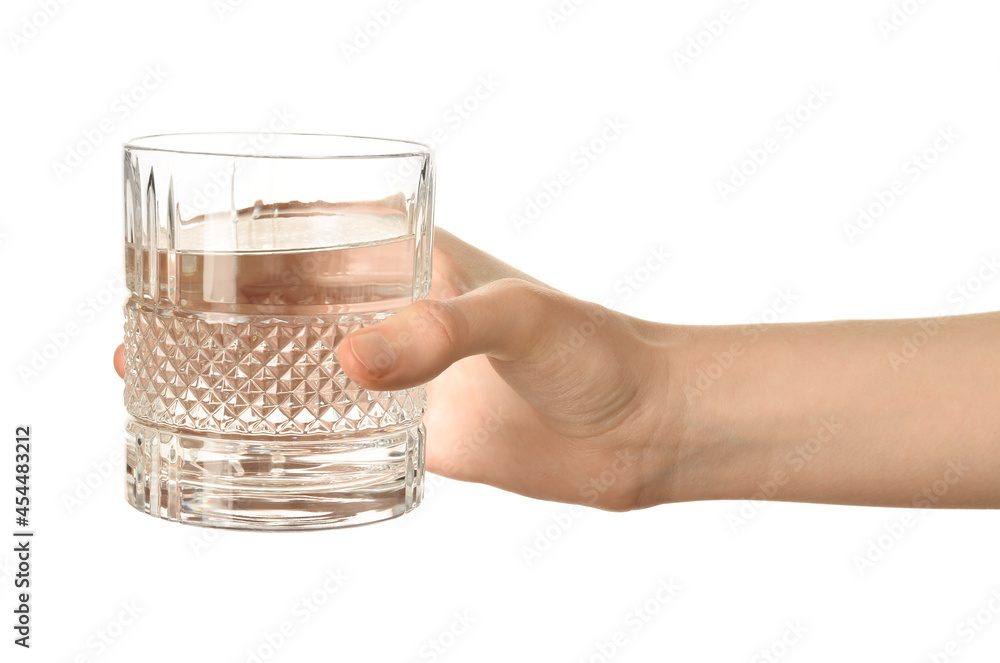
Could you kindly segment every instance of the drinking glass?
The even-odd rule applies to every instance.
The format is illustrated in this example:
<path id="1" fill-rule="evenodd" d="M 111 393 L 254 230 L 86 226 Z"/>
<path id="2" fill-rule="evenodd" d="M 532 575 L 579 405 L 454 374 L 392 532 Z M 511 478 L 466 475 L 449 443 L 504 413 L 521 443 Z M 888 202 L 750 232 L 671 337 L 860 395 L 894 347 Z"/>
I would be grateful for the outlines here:
<path id="1" fill-rule="evenodd" d="M 402 514 L 418 506 L 423 493 L 425 387 L 395 391 L 366 391 L 345 376 L 336 353 L 343 336 L 387 317 L 428 293 L 430 287 L 434 190 L 433 152 L 426 146 L 406 141 L 331 135 L 194 133 L 146 136 L 124 144 L 124 258 L 128 298 L 125 304 L 126 497 L 132 507 L 155 517 L 203 526 L 266 530 L 325 528 L 373 522 Z"/>

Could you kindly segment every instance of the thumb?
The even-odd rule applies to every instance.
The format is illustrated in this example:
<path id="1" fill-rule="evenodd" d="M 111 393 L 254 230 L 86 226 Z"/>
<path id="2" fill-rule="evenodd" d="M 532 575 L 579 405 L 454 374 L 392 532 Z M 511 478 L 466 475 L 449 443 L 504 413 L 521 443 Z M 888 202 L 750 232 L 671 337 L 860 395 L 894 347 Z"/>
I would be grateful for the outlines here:
<path id="1" fill-rule="evenodd" d="M 493 358 L 508 361 L 528 359 L 545 334 L 547 316 L 551 311 L 551 301 L 560 295 L 556 291 L 520 279 L 506 278 L 495 281 L 461 296 L 446 300 L 420 300 L 408 306 L 392 317 L 351 334 L 342 341 L 338 350 L 339 361 L 350 378 L 365 388 L 381 390 L 404 389 L 428 382 L 458 360 L 475 354 L 486 354 Z"/>

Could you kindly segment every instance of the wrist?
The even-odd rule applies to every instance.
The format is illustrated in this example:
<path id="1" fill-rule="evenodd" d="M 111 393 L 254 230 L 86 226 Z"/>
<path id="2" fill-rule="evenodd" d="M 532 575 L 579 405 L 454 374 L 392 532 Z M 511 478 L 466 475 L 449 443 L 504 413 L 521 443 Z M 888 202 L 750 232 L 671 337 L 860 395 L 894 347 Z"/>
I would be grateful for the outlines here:
<path id="1" fill-rule="evenodd" d="M 655 424 L 644 459 L 642 485 L 642 506 L 673 502 L 721 499 L 738 499 L 749 495 L 759 468 L 767 465 L 769 450 L 752 443 L 742 429 L 750 422 L 739 413 L 753 404 L 753 374 L 747 334 L 753 329 L 736 326 L 692 326 L 659 324 L 651 336 L 650 364 L 655 367 L 654 393 L 649 410 L 655 413 Z"/>

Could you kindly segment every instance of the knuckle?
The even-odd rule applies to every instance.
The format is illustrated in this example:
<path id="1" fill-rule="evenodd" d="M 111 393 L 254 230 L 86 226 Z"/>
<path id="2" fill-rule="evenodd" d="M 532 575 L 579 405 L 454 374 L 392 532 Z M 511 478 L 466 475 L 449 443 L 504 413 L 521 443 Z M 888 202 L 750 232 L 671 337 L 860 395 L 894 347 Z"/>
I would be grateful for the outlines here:
<path id="1" fill-rule="evenodd" d="M 441 336 L 452 346 L 456 345 L 464 335 L 466 323 L 460 310 L 446 302 L 438 300 L 421 300 L 414 304 L 418 312 L 419 328 L 432 334 L 437 334 Z"/>
<path id="2" fill-rule="evenodd" d="M 531 314 L 544 313 L 546 307 L 553 304 L 555 292 L 519 278 L 509 277 L 495 281 L 492 285 L 499 293 L 513 300 L 514 304 L 519 308 L 527 307 L 526 313 Z"/>

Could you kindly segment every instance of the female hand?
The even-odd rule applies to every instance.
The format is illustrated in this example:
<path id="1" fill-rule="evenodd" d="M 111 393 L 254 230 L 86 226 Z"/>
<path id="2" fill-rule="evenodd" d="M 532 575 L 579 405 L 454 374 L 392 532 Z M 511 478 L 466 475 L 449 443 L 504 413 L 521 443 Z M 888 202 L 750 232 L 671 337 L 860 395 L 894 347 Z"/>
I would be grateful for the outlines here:
<path id="1" fill-rule="evenodd" d="M 426 470 L 448 477 L 485 483 L 535 498 L 585 504 L 609 510 L 624 510 L 650 505 L 643 487 L 650 483 L 651 453 L 661 459 L 672 453 L 660 430 L 668 417 L 662 377 L 666 376 L 664 343 L 655 332 L 661 327 L 573 298 L 534 279 L 438 228 L 435 233 L 432 288 L 429 298 L 410 305 L 391 318 L 346 336 L 337 352 L 345 373 L 359 385 L 374 390 L 401 389 L 428 382 Z M 115 368 L 122 375 L 122 347 L 115 354 Z"/>
<path id="2" fill-rule="evenodd" d="M 532 497 L 622 511 L 669 502 L 710 499 L 752 499 L 892 506 L 1000 507 L 1000 411 L 996 407 L 996 360 L 1000 355 L 1000 313 L 904 320 L 833 321 L 798 324 L 682 326 L 645 322 L 569 296 L 530 277 L 439 229 L 435 235 L 432 290 L 429 299 L 413 303 L 392 317 L 348 335 L 339 345 L 338 358 L 349 377 L 364 388 L 390 391 L 428 382 L 426 469 L 448 477 L 484 483 Z M 121 347 L 114 360 L 121 375 Z"/>
<path id="3" fill-rule="evenodd" d="M 346 373 L 358 384 L 369 389 L 400 389 L 428 382 L 426 467 L 429 471 L 460 480 L 480 482 L 536 498 L 589 505 L 610 510 L 625 510 L 650 505 L 643 499 L 651 452 L 661 456 L 671 454 L 660 430 L 666 418 L 662 343 L 654 332 L 658 326 L 567 296 L 439 229 L 435 235 L 432 289 L 428 300 L 416 302 L 389 319 L 349 335 L 340 345 L 339 358 Z"/>

